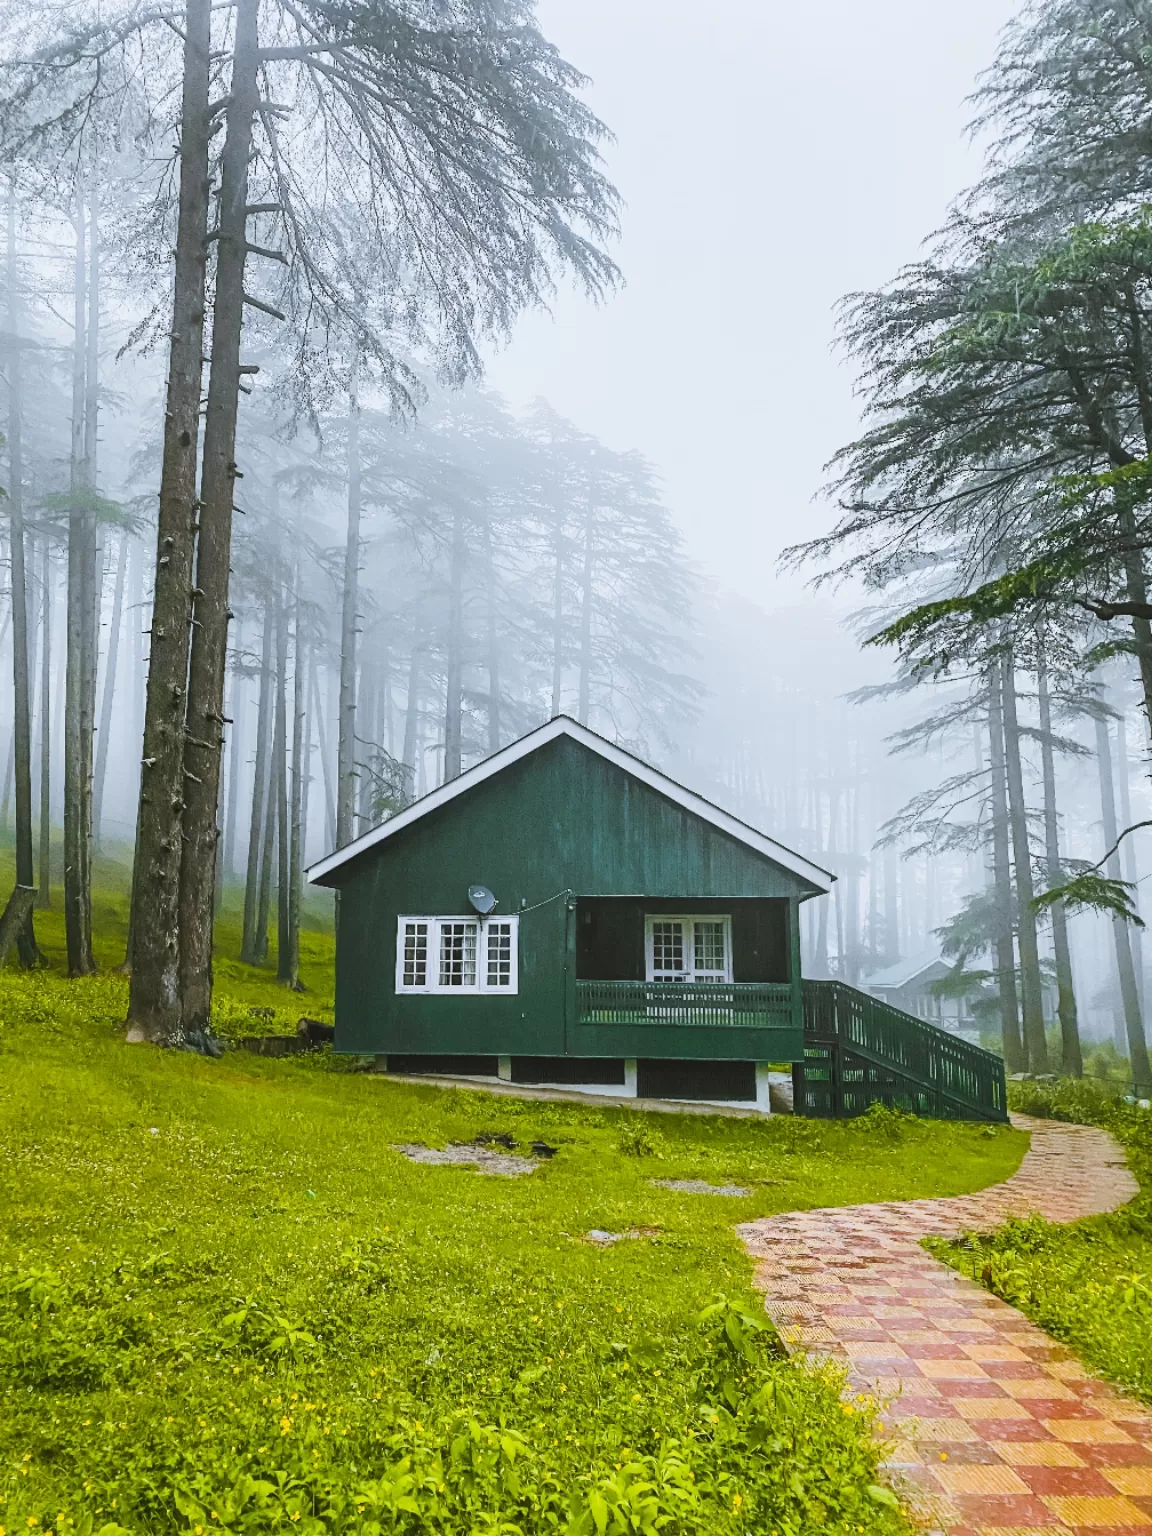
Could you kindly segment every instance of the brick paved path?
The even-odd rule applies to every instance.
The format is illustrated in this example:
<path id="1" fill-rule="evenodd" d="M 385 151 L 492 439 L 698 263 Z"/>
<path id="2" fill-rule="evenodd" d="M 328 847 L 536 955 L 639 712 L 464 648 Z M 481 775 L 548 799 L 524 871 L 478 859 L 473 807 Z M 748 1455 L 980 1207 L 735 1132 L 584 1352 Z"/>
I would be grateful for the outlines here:
<path id="1" fill-rule="evenodd" d="M 1032 1132 L 1031 1147 L 1014 1178 L 973 1196 L 788 1213 L 746 1224 L 738 1231 L 758 1263 L 756 1278 L 770 1315 L 790 1348 L 845 1363 L 852 1387 L 888 1402 L 883 1421 L 896 1440 L 887 1468 L 895 1486 L 927 1530 L 955 1536 L 1047 1536 L 1132 1531 L 1152 1536 L 1152 1413 L 1088 1374 L 1078 1360 L 1010 1306 L 932 1258 L 919 1244 L 921 1237 L 991 1229 L 1008 1216 L 1040 1213 L 1054 1222 L 1115 1210 L 1135 1194 L 1138 1188 L 1116 1143 L 1102 1130 L 1013 1117 L 1014 1125 Z"/>

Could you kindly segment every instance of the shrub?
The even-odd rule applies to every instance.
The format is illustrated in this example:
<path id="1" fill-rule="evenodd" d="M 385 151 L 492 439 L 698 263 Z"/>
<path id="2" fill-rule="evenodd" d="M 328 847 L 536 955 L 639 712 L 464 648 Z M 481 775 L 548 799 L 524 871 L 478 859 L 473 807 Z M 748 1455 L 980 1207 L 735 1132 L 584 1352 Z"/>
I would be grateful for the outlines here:
<path id="1" fill-rule="evenodd" d="M 624 1156 L 663 1159 L 668 1153 L 668 1143 L 666 1137 L 650 1119 L 640 1116 L 625 1118 L 620 1125 L 616 1143 L 618 1151 Z"/>

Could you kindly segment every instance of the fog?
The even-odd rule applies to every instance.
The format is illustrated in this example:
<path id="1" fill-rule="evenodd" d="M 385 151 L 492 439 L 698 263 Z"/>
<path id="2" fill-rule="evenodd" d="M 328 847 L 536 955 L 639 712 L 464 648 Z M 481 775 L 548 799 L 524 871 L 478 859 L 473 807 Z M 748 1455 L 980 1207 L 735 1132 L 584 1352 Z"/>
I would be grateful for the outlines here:
<path id="1" fill-rule="evenodd" d="M 964 131 L 972 113 L 964 103 L 1015 6 L 1004 0 L 945 6 L 897 0 L 798 6 L 741 0 L 719 11 L 656 0 L 545 0 L 540 12 L 547 33 L 592 79 L 587 99 L 617 137 L 606 158 L 625 203 L 617 255 L 627 286 L 595 310 L 576 294 L 560 293 L 552 313 L 523 318 L 512 345 L 492 358 L 488 377 L 515 403 L 542 393 L 559 410 L 616 447 L 637 448 L 657 465 L 692 554 L 728 587 L 770 608 L 800 599 L 800 585 L 776 575 L 778 552 L 829 519 L 816 500 L 830 456 L 854 435 L 858 420 L 851 371 L 834 351 L 835 309 L 842 295 L 888 281 L 942 222 L 950 202 L 980 174 L 981 152 Z"/>
<path id="2" fill-rule="evenodd" d="M 541 31 L 588 79 L 580 97 L 611 130 L 601 169 L 621 193 L 620 233 L 606 242 L 622 281 L 593 298 L 565 246 L 459 248 L 456 269 L 420 276 L 436 245 L 389 209 L 391 249 L 334 197 L 317 213 L 306 188 L 321 159 L 301 128 L 297 182 L 275 180 L 277 145 L 268 133 L 251 175 L 305 210 L 291 237 L 275 222 L 283 204 L 254 202 L 288 275 L 256 278 L 236 301 L 245 312 L 231 572 L 219 865 L 224 900 L 244 906 L 245 958 L 266 956 L 279 902 L 280 944 L 299 870 L 559 712 L 572 714 L 837 874 L 836 893 L 805 908 L 805 972 L 854 984 L 940 957 L 942 933 L 993 881 L 989 775 L 996 728 L 984 665 L 913 688 L 892 649 L 861 644 L 866 632 L 925 595 L 917 579 L 815 588 L 816 566 L 781 568 L 784 549 L 829 530 L 839 511 L 824 491 L 830 459 L 862 431 L 854 365 L 837 345 L 837 307 L 847 294 L 878 289 L 918 255 L 986 165 L 987 145 L 968 136 L 969 96 L 1016 7 L 1004 0 L 945 7 L 907 0 L 801 7 L 739 0 L 718 14 L 675 0 L 540 0 Z M 174 190 L 144 107 L 151 84 L 131 80 L 102 139 L 65 144 L 54 169 L 13 161 L 5 267 L 8 485 L 19 489 L 26 529 L 32 775 L 38 846 L 56 880 L 71 730 L 95 739 L 93 834 L 100 856 L 130 866 L 136 830 L 160 484 Z M 1107 848 L 1095 725 L 1064 670 L 1055 693 L 1061 856 L 1095 863 Z M 1148 814 L 1146 728 L 1131 658 L 1113 659 L 1088 689 L 1105 702 L 1119 826 Z M 1072 918 L 1072 953 L 1085 1040 L 1112 1039 L 1121 1014 L 1111 920 L 1088 911 Z M 1015 663 L 1026 804 L 1015 809 L 1044 888 L 1039 667 L 1023 652 Z M 914 1006 L 995 1044 L 989 945 L 948 950 L 978 971 L 963 1009 L 924 992 Z M 74 557 L 92 562 L 94 650 L 73 681 L 94 706 L 86 726 L 63 711 L 74 647 Z M 2 826 L 15 829 L 19 782 L 15 690 L 0 694 Z M 13 676 L 17 534 L 9 532 L 1 662 Z M 337 227 L 344 252 L 319 300 L 307 266 Z M 1140 900 L 1146 833 L 1127 842 L 1124 873 Z M 1046 1014 L 1053 1016 L 1052 936 L 1041 923 Z M 325 895 L 310 895 L 309 922 L 330 922 Z M 78 506 L 94 542 L 75 557 Z M 580 227 L 601 238 L 593 191 Z M 157 122 L 174 109 L 171 91 L 149 104 Z"/>

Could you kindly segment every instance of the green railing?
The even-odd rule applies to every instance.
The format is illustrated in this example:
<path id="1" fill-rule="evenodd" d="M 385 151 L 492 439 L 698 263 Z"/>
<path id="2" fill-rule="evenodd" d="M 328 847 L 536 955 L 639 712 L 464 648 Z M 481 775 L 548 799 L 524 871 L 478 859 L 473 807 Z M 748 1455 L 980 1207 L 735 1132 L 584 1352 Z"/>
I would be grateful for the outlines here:
<path id="1" fill-rule="evenodd" d="M 792 1027 L 792 989 L 788 984 L 750 983 L 694 983 L 576 980 L 577 1017 L 580 1024 L 597 1025 L 707 1026 L 756 1029 Z"/>
<path id="2" fill-rule="evenodd" d="M 936 1118 L 1007 1120 L 1004 1066 L 1000 1057 L 843 983 L 832 981 L 804 981 L 805 1060 L 796 1076 L 796 1113 L 838 1118 L 860 1114 L 876 1101 Z"/>

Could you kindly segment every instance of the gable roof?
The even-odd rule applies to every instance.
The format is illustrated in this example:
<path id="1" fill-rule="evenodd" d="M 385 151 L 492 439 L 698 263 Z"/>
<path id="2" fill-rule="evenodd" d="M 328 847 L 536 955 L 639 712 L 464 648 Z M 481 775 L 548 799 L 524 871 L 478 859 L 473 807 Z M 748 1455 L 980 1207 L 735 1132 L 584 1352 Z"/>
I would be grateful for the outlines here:
<path id="1" fill-rule="evenodd" d="M 560 715 L 502 749 L 397 813 L 390 819 L 312 865 L 306 872 L 309 883 L 323 883 L 327 876 L 360 855 L 560 737 L 569 737 L 657 792 L 764 857 L 815 886 L 820 894 L 827 894 L 836 877 L 688 789 L 640 759 L 567 716 Z"/>
<path id="2" fill-rule="evenodd" d="M 953 970 L 952 965 L 942 957 L 938 948 L 919 952 L 864 978 L 861 984 L 866 988 L 890 989 L 906 986 L 938 965 L 943 965 L 946 970 Z"/>

